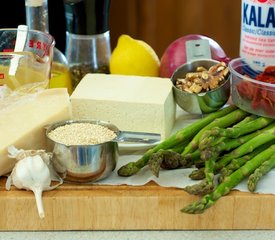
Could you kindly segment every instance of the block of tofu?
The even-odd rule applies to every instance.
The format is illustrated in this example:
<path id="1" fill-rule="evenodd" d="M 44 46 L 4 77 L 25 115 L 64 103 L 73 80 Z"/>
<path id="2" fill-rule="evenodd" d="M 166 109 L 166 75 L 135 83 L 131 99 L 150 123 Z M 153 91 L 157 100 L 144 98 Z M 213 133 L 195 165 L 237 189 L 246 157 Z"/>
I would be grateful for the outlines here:
<path id="1" fill-rule="evenodd" d="M 122 131 L 148 132 L 161 134 L 162 139 L 166 138 L 171 133 L 175 120 L 175 104 L 172 89 L 172 84 L 169 78 L 148 77 L 104 74 L 87 74 L 81 81 L 71 96 L 73 118 L 78 119 L 93 119 L 109 121 L 114 124 Z"/>
<path id="2" fill-rule="evenodd" d="M 0 131 L 1 135 L 0 140 L 0 176 L 11 171 L 16 161 L 8 157 L 7 148 L 12 145 L 19 149 L 46 149 L 46 145 L 45 126 L 51 123 L 62 120 L 71 119 L 71 108 L 70 99 L 66 89 L 61 88 L 57 89 L 48 89 L 36 94 L 13 99 L 8 105 L 0 101 Z"/>

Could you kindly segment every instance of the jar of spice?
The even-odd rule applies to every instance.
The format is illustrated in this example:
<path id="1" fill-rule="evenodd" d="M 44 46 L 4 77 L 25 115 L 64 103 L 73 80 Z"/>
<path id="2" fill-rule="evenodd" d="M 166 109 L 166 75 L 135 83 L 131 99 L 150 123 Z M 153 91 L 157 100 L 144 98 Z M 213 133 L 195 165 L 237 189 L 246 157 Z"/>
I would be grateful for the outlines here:
<path id="1" fill-rule="evenodd" d="M 65 13 L 66 19 L 66 49 L 65 54 L 67 58 L 72 78 L 72 83 L 74 89 L 83 77 L 88 73 L 109 73 L 109 61 L 111 54 L 109 23 L 109 16 L 110 0 L 64 0 Z"/>

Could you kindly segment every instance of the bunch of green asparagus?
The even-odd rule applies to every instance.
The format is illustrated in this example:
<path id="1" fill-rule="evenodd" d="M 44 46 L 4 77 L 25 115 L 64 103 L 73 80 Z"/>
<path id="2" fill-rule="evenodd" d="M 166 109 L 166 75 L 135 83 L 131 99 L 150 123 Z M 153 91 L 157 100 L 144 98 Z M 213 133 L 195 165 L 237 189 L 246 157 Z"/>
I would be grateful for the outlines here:
<path id="1" fill-rule="evenodd" d="M 221 197 L 227 194 L 244 179 L 248 177 L 247 185 L 250 192 L 255 191 L 258 181 L 269 171 L 275 166 L 275 119 L 262 117 L 250 114 L 240 109 L 233 105 L 231 105 L 208 115 L 203 118 L 184 128 L 154 147 L 150 149 L 138 160 L 127 164 L 121 167 L 118 171 L 119 176 L 131 176 L 147 165 L 155 176 L 159 176 L 160 169 L 173 169 L 178 168 L 197 167 L 189 176 L 189 178 L 200 181 L 196 184 L 185 187 L 186 191 L 192 194 L 202 195 L 201 199 L 183 208 L 182 212 L 195 214 L 203 212 L 217 201 Z"/>

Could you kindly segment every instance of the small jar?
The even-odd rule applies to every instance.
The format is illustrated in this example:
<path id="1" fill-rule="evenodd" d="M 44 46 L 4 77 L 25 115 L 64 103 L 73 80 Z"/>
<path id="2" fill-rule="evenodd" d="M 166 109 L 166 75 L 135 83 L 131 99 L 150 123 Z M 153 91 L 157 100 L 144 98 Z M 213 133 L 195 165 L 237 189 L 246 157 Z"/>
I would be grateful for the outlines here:
<path id="1" fill-rule="evenodd" d="M 64 0 L 65 13 L 66 19 L 66 49 L 65 54 L 68 61 L 70 72 L 71 72 L 73 89 L 75 88 L 84 76 L 88 73 L 109 73 L 109 62 L 111 54 L 109 22 L 109 16 L 110 0 Z"/>

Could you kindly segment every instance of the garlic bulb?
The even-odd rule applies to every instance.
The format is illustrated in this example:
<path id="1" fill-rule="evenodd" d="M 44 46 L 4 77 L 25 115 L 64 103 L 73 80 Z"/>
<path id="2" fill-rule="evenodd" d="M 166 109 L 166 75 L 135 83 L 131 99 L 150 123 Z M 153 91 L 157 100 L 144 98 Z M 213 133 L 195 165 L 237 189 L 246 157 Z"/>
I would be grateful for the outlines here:
<path id="1" fill-rule="evenodd" d="M 51 181 L 56 179 L 57 174 L 53 170 L 50 165 L 51 154 L 46 153 L 44 150 L 31 150 L 25 151 L 21 149 L 19 150 L 12 146 L 8 148 L 9 153 L 9 157 L 17 159 L 17 161 L 10 175 L 7 180 L 6 185 L 6 189 L 10 190 L 11 185 L 13 185 L 19 189 L 24 189 L 33 191 L 36 201 L 38 212 L 41 219 L 45 217 L 42 200 L 42 192 L 44 191 L 51 190 L 57 187 L 64 182 L 61 178 L 58 179 L 59 183 L 51 187 Z"/>

